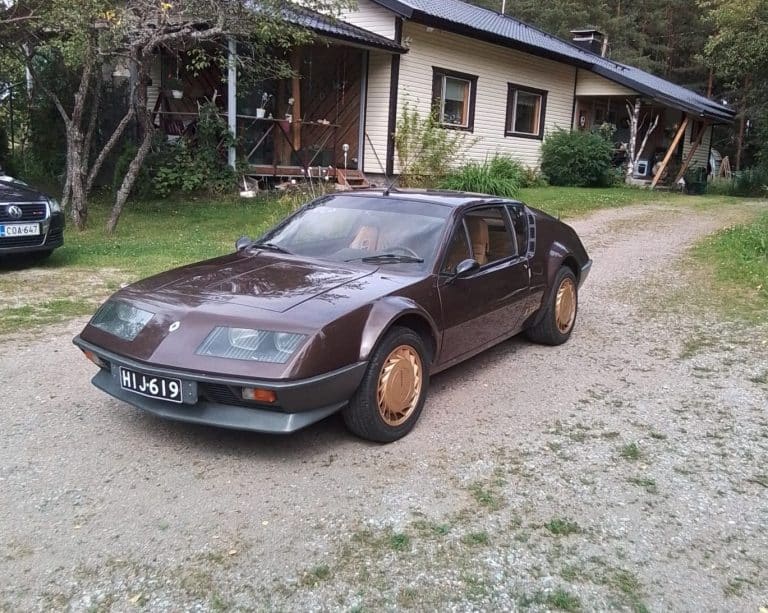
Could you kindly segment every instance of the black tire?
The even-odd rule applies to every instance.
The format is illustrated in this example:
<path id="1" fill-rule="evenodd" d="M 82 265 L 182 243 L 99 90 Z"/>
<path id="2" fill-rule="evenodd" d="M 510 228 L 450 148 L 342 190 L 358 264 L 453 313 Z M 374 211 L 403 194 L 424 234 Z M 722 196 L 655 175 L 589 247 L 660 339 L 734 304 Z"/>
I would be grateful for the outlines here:
<path id="1" fill-rule="evenodd" d="M 358 389 L 348 405 L 341 413 L 348 430 L 360 437 L 374 442 L 387 443 L 400 439 L 412 430 L 419 418 L 426 400 L 429 381 L 430 356 L 420 335 L 409 328 L 396 326 L 391 329 L 378 344 L 371 357 L 368 368 Z M 417 354 L 420 365 L 420 376 L 414 378 L 412 388 L 416 387 L 416 378 L 420 381 L 418 392 L 414 392 L 407 401 L 410 408 L 404 411 L 402 423 L 389 423 L 383 416 L 378 395 L 380 381 L 384 374 L 383 370 L 386 363 L 393 364 L 392 359 L 399 360 L 399 354 L 393 358 L 397 349 L 413 356 Z M 393 414 L 390 422 L 396 421 Z"/>
<path id="2" fill-rule="evenodd" d="M 526 330 L 526 336 L 532 341 L 543 344 L 555 346 L 563 344 L 569 339 L 575 325 L 578 308 L 578 285 L 575 275 L 570 268 L 563 266 L 557 273 L 546 305 L 542 307 L 544 311 L 536 324 Z M 562 320 L 558 321 L 558 296 L 562 290 L 567 291 L 564 286 L 569 286 L 572 290 L 572 314 L 569 325 L 564 326 Z"/>

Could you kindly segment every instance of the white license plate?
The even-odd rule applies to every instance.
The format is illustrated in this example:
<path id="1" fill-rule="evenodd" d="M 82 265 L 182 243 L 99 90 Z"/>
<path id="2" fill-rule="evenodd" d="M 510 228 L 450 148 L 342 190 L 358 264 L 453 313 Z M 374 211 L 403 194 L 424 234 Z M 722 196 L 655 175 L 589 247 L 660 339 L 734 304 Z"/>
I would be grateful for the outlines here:
<path id="1" fill-rule="evenodd" d="M 119 379 L 121 388 L 152 398 L 156 398 L 178 403 L 182 403 L 182 384 L 181 380 L 149 375 L 133 371 L 124 367 L 120 367 L 119 372 Z"/>
<path id="2" fill-rule="evenodd" d="M 0 238 L 5 237 L 34 236 L 40 234 L 40 224 L 36 223 L 30 223 L 26 224 L 0 224 Z"/>

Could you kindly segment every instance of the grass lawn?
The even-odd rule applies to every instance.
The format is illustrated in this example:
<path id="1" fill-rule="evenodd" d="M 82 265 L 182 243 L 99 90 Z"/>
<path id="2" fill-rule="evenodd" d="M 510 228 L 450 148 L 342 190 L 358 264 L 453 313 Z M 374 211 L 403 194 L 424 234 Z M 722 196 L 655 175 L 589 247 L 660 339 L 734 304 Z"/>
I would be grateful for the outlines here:
<path id="1" fill-rule="evenodd" d="M 768 213 L 763 213 L 752 222 L 725 229 L 704 241 L 695 248 L 694 255 L 715 270 L 715 277 L 726 303 L 733 309 L 749 314 L 751 312 L 763 318 L 768 306 Z"/>
<path id="2" fill-rule="evenodd" d="M 114 236 L 106 236 L 104 228 L 111 204 L 107 198 L 95 198 L 91 205 L 88 229 L 80 233 L 69 225 L 65 234 L 65 245 L 59 249 L 43 264 L 21 268 L 17 272 L 5 275 L 0 267 L 0 323 L 0 333 L 38 326 L 92 312 L 95 306 L 124 282 L 138 279 L 172 267 L 232 252 L 235 240 L 242 235 L 257 237 L 293 210 L 301 202 L 294 197 L 265 196 L 257 199 L 222 198 L 214 199 L 205 197 L 129 203 Z M 715 196 L 694 197 L 677 194 L 628 188 L 593 189 L 548 187 L 522 190 L 520 199 L 551 214 L 567 219 L 598 209 L 653 202 L 681 203 L 705 206 L 721 203 L 727 198 Z"/>

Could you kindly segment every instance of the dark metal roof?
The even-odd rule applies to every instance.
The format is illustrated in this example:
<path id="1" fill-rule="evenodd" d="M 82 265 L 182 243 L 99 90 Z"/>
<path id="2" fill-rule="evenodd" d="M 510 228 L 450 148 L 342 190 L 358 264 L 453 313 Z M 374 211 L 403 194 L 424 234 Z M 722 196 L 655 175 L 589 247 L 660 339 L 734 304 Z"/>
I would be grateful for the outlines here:
<path id="1" fill-rule="evenodd" d="M 595 73 L 669 106 L 721 123 L 731 122 L 735 114 L 733 110 L 683 87 L 639 69 L 612 61 L 513 18 L 490 10 L 467 4 L 459 0 L 372 0 L 404 18 L 503 46 L 512 47 L 536 55 L 577 66 Z"/>
<path id="2" fill-rule="evenodd" d="M 393 40 L 335 18 L 295 5 L 285 9 L 286 19 L 293 24 L 309 29 L 324 37 L 339 40 L 364 47 L 380 49 L 394 53 L 406 53 L 407 49 Z"/>

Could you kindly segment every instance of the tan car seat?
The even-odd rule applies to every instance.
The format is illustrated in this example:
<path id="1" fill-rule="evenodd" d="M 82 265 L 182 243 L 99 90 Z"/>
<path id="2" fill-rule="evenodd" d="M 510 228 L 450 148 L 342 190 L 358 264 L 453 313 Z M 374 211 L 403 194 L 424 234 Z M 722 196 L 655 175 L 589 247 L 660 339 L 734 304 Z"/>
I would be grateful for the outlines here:
<path id="1" fill-rule="evenodd" d="M 361 226 L 352 242 L 350 243 L 349 248 L 367 251 L 370 253 L 377 251 L 378 247 L 379 229 L 373 226 Z"/>
<path id="2" fill-rule="evenodd" d="M 466 217 L 474 258 L 481 265 L 488 263 L 488 258 L 490 247 L 488 224 L 485 220 L 475 217 Z"/>

